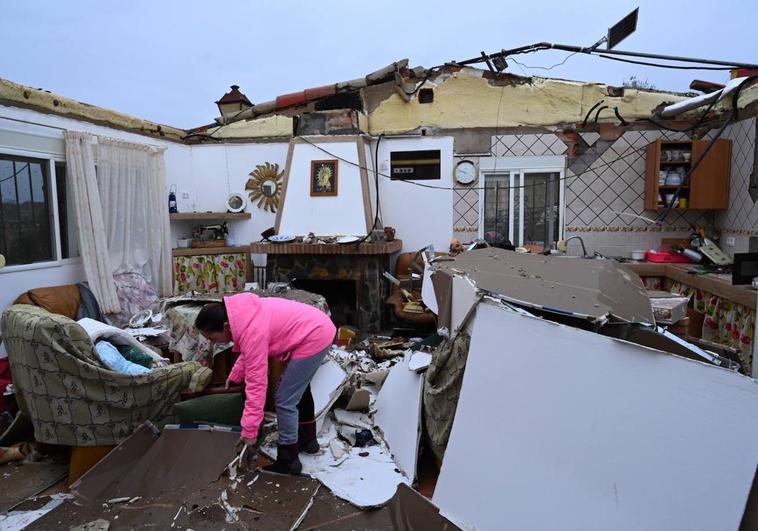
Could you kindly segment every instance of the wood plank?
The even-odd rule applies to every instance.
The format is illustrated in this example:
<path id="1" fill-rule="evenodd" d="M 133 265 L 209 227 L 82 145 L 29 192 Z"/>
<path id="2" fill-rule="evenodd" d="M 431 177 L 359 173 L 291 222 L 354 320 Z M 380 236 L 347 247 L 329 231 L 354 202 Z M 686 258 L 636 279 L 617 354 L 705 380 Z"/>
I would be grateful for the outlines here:
<path id="1" fill-rule="evenodd" d="M 282 189 L 277 209 L 274 229 L 278 233 L 281 221 L 281 219 L 285 202 L 291 168 L 295 144 L 297 139 L 291 139 L 288 148 L 287 157 L 285 165 L 285 169 L 283 178 Z"/>
<path id="2" fill-rule="evenodd" d="M 360 137 L 357 142 L 358 152 L 358 159 L 360 167 L 361 184 L 364 209 L 364 213 L 366 221 L 366 234 L 370 233 L 373 227 L 375 212 L 374 214 L 370 199 L 369 178 L 367 168 L 366 152 L 367 142 L 363 137 Z"/>
<path id="3" fill-rule="evenodd" d="M 251 219 L 251 213 L 247 212 L 236 213 L 224 212 L 197 212 L 193 213 L 173 213 L 169 214 L 170 221 L 214 221 Z"/>
<path id="4" fill-rule="evenodd" d="M 250 246 L 234 246 L 232 247 L 195 248 L 182 248 L 172 249 L 172 256 L 176 257 L 181 256 L 199 256 L 208 255 L 231 254 L 241 254 L 250 252 Z"/>
<path id="5" fill-rule="evenodd" d="M 729 201 L 730 173 L 731 169 L 731 140 L 718 140 L 690 177 L 690 208 L 701 209 L 728 209 Z M 693 141 L 692 160 L 697 161 L 708 147 L 710 141 Z"/>
<path id="6" fill-rule="evenodd" d="M 697 266 L 685 264 L 637 263 L 639 264 L 622 264 L 627 268 L 641 276 L 662 276 L 702 290 L 750 308 L 756 309 L 756 291 L 744 286 L 733 286 L 727 281 L 713 275 L 696 275 L 686 272 Z"/>

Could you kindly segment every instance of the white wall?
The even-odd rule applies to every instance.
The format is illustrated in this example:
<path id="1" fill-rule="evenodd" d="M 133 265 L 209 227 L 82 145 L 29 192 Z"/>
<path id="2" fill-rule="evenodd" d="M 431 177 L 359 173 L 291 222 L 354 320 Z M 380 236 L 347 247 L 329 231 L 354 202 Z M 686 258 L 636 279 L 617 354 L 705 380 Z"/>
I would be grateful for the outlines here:
<path id="1" fill-rule="evenodd" d="M 278 233 L 302 236 L 312 232 L 318 235 L 343 235 L 364 236 L 367 231 L 360 167 L 344 161 L 359 162 L 358 142 L 353 138 L 344 142 L 323 142 L 320 146 L 336 156 L 330 155 L 310 144 L 295 143 L 287 188 L 284 208 Z M 331 160 L 339 158 L 345 160 L 338 160 L 337 195 L 312 197 L 310 193 L 311 160 Z"/>
<path id="2" fill-rule="evenodd" d="M 285 167 L 288 143 L 263 143 L 259 144 L 210 144 L 187 147 L 188 155 L 184 160 L 174 162 L 174 171 L 167 175 L 168 185 L 176 184 L 178 208 L 179 212 L 226 212 L 226 200 L 230 192 L 238 192 L 248 196 L 245 185 L 256 165 L 267 163 L 279 164 L 279 172 L 283 171 Z M 275 224 L 275 214 L 259 208 L 249 202 L 245 212 L 251 212 L 251 219 L 229 222 L 230 235 L 237 245 L 244 245 L 260 239 L 260 233 Z M 194 222 L 173 222 L 171 226 L 172 230 L 172 242 L 178 238 L 191 236 Z M 265 265 L 265 257 L 253 256 L 255 265 Z"/>
<path id="3" fill-rule="evenodd" d="M 396 230 L 396 237 L 403 240 L 403 251 L 415 251 L 431 243 L 437 251 L 446 251 L 452 238 L 453 214 L 453 192 L 451 188 L 454 184 L 452 172 L 453 152 L 453 137 L 421 137 L 413 138 L 384 138 L 379 143 L 379 173 L 390 176 L 390 153 L 394 151 L 439 149 L 441 153 L 441 180 L 418 181 L 426 185 L 447 187 L 446 191 L 421 187 L 403 181 L 393 181 L 383 176 L 379 179 L 380 205 L 384 226 L 393 226 Z M 375 140 L 370 151 L 373 155 L 375 147 Z M 374 179 L 370 179 L 372 188 Z"/>

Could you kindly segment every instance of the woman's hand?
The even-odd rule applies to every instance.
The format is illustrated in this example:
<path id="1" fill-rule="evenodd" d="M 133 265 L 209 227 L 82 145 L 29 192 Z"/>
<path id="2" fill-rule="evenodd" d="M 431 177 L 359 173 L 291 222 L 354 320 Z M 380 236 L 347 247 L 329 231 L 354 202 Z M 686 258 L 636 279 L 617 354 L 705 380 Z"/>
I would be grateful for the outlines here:
<path id="1" fill-rule="evenodd" d="M 240 454 L 240 465 L 243 470 L 251 470 L 255 468 L 256 456 L 253 448 L 258 438 L 250 438 L 240 437 L 235 446 L 241 447 Z"/>
<path id="2" fill-rule="evenodd" d="M 228 377 L 225 382 L 224 390 L 228 390 L 232 382 L 231 381 L 229 377 Z"/>

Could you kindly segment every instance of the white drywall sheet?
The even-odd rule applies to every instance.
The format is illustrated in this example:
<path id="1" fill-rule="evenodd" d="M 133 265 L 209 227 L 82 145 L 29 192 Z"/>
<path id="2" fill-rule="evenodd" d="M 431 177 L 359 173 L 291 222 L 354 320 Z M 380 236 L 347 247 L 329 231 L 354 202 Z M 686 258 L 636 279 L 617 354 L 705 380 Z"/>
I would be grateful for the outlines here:
<path id="1" fill-rule="evenodd" d="M 481 303 L 474 321 L 471 346 L 454 425 L 433 500 L 450 520 L 467 529 L 519 529 L 689 531 L 738 529 L 758 460 L 758 383 L 739 374 L 581 330 L 514 313 Z"/>
<path id="2" fill-rule="evenodd" d="M 477 303 L 479 298 L 476 287 L 468 277 L 459 275 L 454 275 L 452 281 L 452 301 L 451 314 L 450 333 L 453 334 L 462 325 L 464 320 L 468 315 L 472 307 Z"/>
<path id="3" fill-rule="evenodd" d="M 423 383 L 423 375 L 409 369 L 411 353 L 407 352 L 402 361 L 394 366 L 390 371 L 376 399 L 374 422 L 376 427 L 380 429 L 398 467 L 411 481 L 415 479 L 418 450 L 420 436 L 421 402 Z"/>

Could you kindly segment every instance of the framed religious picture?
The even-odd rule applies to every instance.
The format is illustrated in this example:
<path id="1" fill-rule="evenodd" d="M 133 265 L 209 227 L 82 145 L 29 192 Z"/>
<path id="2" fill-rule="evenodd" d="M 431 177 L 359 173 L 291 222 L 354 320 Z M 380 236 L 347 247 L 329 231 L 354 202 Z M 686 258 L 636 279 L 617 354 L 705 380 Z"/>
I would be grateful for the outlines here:
<path id="1" fill-rule="evenodd" d="M 310 177 L 311 188 L 310 196 L 336 196 L 338 193 L 338 160 L 315 160 L 311 162 L 311 175 Z"/>

